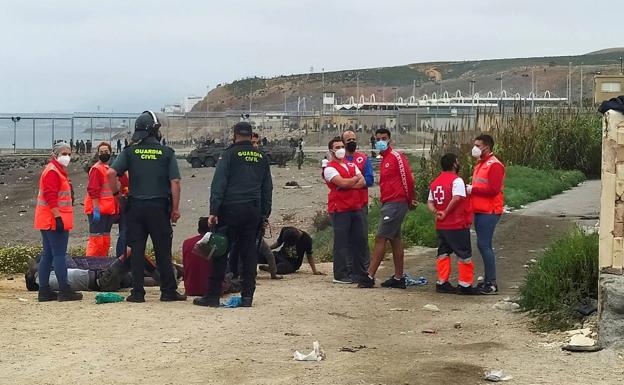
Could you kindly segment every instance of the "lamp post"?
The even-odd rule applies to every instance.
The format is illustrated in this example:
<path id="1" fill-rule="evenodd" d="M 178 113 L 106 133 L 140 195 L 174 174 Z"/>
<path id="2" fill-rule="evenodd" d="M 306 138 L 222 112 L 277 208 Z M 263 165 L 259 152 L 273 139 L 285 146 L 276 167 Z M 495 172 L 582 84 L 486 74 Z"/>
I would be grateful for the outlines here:
<path id="1" fill-rule="evenodd" d="M 16 153 L 16 129 L 17 121 L 18 123 L 21 119 L 21 117 L 19 116 L 15 116 L 11 117 L 11 121 L 12 120 L 14 125 L 13 146 L 14 153 Z"/>

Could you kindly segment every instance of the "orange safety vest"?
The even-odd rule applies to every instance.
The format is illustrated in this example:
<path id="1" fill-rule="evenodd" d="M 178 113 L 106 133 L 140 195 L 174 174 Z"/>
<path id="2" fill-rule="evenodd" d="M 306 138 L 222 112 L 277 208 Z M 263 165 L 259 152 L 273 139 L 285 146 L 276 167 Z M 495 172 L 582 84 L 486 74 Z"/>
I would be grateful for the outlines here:
<path id="1" fill-rule="evenodd" d="M 71 190 L 71 186 L 68 178 L 65 173 L 61 172 L 54 163 L 50 162 L 44 169 L 41 175 L 39 183 L 39 188 L 35 210 L 34 221 L 34 228 L 40 230 L 56 230 L 56 224 L 54 216 L 43 194 L 44 186 L 43 182 L 46 176 L 49 172 L 53 172 L 57 173 L 61 182 L 60 188 L 57 193 L 58 203 L 58 209 L 62 219 L 65 231 L 70 231 L 73 227 L 73 212 Z"/>
<path id="2" fill-rule="evenodd" d="M 495 196 L 479 196 L 472 194 L 470 197 L 470 202 L 474 213 L 497 214 L 503 214 L 503 208 L 504 199 L 503 192 L 503 186 L 501 186 L 501 191 Z M 503 165 L 493 154 L 485 160 L 478 163 L 474 170 L 472 180 L 472 186 L 479 188 L 487 188 L 489 184 L 489 171 L 491 166 L 497 163 Z"/>
<path id="3" fill-rule="evenodd" d="M 96 163 L 91 169 L 89 173 L 94 172 L 100 172 L 100 182 L 101 188 L 99 202 L 100 211 L 101 215 L 114 215 L 117 213 L 118 207 L 117 203 L 113 195 L 108 179 L 108 175 L 109 165 L 102 163 Z M 93 201 L 90 195 L 87 193 L 84 202 L 84 214 L 93 214 Z"/>

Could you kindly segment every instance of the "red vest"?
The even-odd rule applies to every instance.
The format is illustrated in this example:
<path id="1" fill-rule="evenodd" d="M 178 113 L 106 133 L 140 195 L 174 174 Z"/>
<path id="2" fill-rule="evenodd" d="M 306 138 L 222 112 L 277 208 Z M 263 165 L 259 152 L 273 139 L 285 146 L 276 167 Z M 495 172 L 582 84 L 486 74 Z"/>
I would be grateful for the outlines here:
<path id="1" fill-rule="evenodd" d="M 100 191 L 99 205 L 101 215 L 113 215 L 117 214 L 118 210 L 117 202 L 113 195 L 108 178 L 109 165 L 102 163 L 97 163 L 91 167 L 90 173 L 95 172 L 99 173 L 101 190 Z M 87 193 L 85 197 L 84 206 L 84 214 L 93 214 L 93 201 L 90 195 Z"/>
<path id="2" fill-rule="evenodd" d="M 504 200 L 503 193 L 503 186 L 501 186 L 501 191 L 495 196 L 482 196 L 472 195 L 470 197 L 472 208 L 475 213 L 498 214 L 503 214 L 503 204 Z M 473 173 L 472 184 L 473 187 L 486 188 L 489 184 L 489 172 L 491 165 L 497 163 L 503 165 L 493 154 L 486 159 L 481 161 L 476 165 Z"/>
<path id="3" fill-rule="evenodd" d="M 355 164 L 359 169 L 363 176 L 365 172 L 365 166 L 367 161 L 367 157 L 364 153 L 358 152 L 353 153 L 353 159 L 351 162 Z M 368 192 L 368 188 L 365 184 L 365 186 L 359 190 L 361 201 L 362 206 L 368 205 L 369 197 Z"/>
<path id="4" fill-rule="evenodd" d="M 69 232 L 73 227 L 73 212 L 70 182 L 65 172 L 59 170 L 53 162 L 49 162 L 40 176 L 39 189 L 35 210 L 34 221 L 34 228 L 40 230 L 56 230 L 56 224 L 54 216 L 45 199 L 43 194 L 44 188 L 43 182 L 46 176 L 49 172 L 53 172 L 57 173 L 61 182 L 57 197 L 58 210 L 62 219 L 64 229 Z"/>
<path id="5" fill-rule="evenodd" d="M 328 194 L 328 213 L 341 212 L 356 211 L 362 208 L 360 193 L 357 189 L 340 189 L 333 183 L 325 181 L 330 190 Z M 336 169 L 342 178 L 353 178 L 356 174 L 356 166 L 352 163 L 345 163 L 348 168 L 348 171 L 344 168 L 342 164 L 335 161 L 330 161 L 327 166 Z"/>
<path id="6" fill-rule="evenodd" d="M 452 193 L 453 181 L 458 178 L 458 175 L 452 172 L 443 172 L 430 184 L 430 189 L 432 194 L 434 207 L 439 211 L 446 210 L 453 197 Z M 468 199 L 462 199 L 462 201 L 448 214 L 444 220 L 436 220 L 436 229 L 443 230 L 456 230 L 469 228 L 472 222 L 472 215 Z"/>

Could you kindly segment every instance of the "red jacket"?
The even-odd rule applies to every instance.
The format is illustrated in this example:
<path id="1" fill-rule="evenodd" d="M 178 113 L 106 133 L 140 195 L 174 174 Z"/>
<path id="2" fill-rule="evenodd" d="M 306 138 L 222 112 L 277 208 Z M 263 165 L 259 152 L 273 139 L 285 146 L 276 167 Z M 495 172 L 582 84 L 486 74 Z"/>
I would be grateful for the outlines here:
<path id="1" fill-rule="evenodd" d="M 408 161 L 404 155 L 392 149 L 392 147 L 388 147 L 388 149 L 381 154 L 383 158 L 380 167 L 380 199 L 382 203 L 393 202 L 405 202 L 410 205 L 414 197 L 414 178 Z"/>
<path id="2" fill-rule="evenodd" d="M 452 193 L 454 180 L 458 178 L 457 174 L 453 172 L 443 172 L 431 183 L 430 188 L 433 199 L 433 203 L 436 210 L 441 211 L 446 210 L 453 197 Z M 457 230 L 469 228 L 472 222 L 472 216 L 468 198 L 463 198 L 455 207 L 452 212 L 448 212 L 444 220 L 440 220 L 436 219 L 436 229 L 443 230 Z"/>
<path id="3" fill-rule="evenodd" d="M 204 295 L 208 288 L 208 280 L 212 277 L 213 271 L 212 261 L 209 261 L 197 255 L 193 250 L 195 244 L 204 236 L 200 234 L 184 241 L 182 247 L 184 275 L 184 285 L 186 295 L 195 296 Z"/>
<path id="4" fill-rule="evenodd" d="M 339 189 L 334 183 L 325 181 L 330 190 L 328 194 L 328 213 L 341 212 L 356 211 L 362 209 L 362 204 L 359 189 Z M 328 163 L 327 167 L 331 167 L 336 169 L 342 178 L 353 178 L 356 174 L 356 166 L 352 163 L 344 163 L 342 164 L 335 161 L 332 161 Z M 343 164 L 348 167 L 348 171 L 343 166 Z"/>

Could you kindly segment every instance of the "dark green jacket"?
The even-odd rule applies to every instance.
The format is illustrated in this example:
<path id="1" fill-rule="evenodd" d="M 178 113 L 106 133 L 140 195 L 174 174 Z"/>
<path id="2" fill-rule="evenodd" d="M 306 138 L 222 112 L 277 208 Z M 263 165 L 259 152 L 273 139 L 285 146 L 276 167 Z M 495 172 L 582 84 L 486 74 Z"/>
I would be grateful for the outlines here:
<path id="1" fill-rule="evenodd" d="M 260 210 L 262 217 L 266 218 L 270 216 L 272 205 L 272 181 L 268 159 L 263 152 L 253 147 L 250 141 L 242 141 L 231 145 L 222 154 L 217 164 L 211 187 L 210 204 L 210 214 L 218 216 L 221 207 L 226 205 L 247 203 L 256 205 Z"/>

